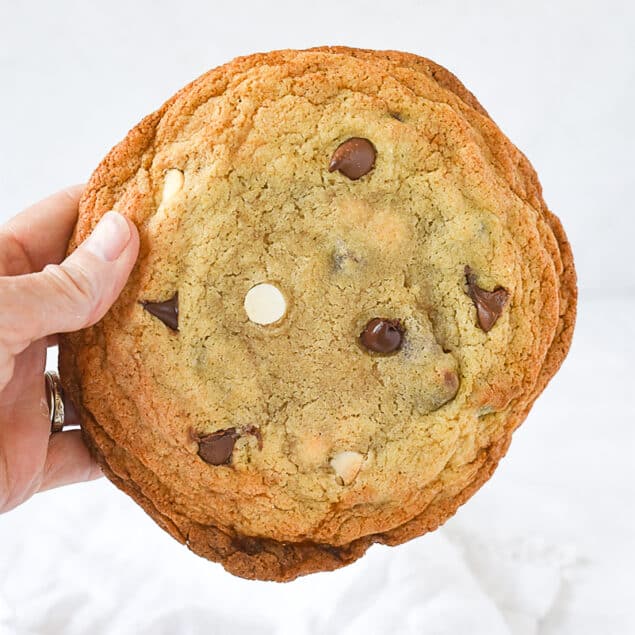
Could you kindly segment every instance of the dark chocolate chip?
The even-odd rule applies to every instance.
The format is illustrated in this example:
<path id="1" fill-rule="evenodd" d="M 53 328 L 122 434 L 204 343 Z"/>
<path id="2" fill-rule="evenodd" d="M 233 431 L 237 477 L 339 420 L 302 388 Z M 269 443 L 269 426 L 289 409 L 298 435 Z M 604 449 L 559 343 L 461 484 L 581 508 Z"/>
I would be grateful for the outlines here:
<path id="1" fill-rule="evenodd" d="M 393 112 L 390 113 L 390 116 L 398 121 L 403 122 L 403 118 L 402 117 L 399 113 Z"/>
<path id="2" fill-rule="evenodd" d="M 206 462 L 212 465 L 222 465 L 230 463 L 236 439 L 240 436 L 234 427 L 209 434 L 195 437 L 199 445 L 198 455 Z"/>
<path id="3" fill-rule="evenodd" d="M 470 267 L 466 265 L 465 274 L 468 287 L 467 292 L 476 307 L 479 326 L 485 332 L 490 331 L 502 313 L 504 307 L 508 300 L 509 296 L 509 292 L 500 286 L 492 291 L 488 291 L 479 287 L 476 283 L 476 276 L 472 271 Z"/>
<path id="4" fill-rule="evenodd" d="M 141 304 L 145 310 L 158 319 L 171 329 L 178 332 L 178 292 L 175 292 L 172 298 L 162 302 L 141 301 Z"/>
<path id="5" fill-rule="evenodd" d="M 341 143 L 333 153 L 329 166 L 329 173 L 337 170 L 342 174 L 352 180 L 356 180 L 371 171 L 375 164 L 376 152 L 375 148 L 369 140 L 364 138 L 353 137 Z"/>
<path id="6" fill-rule="evenodd" d="M 401 347 L 405 330 L 399 320 L 387 318 L 373 318 L 368 323 L 360 335 L 360 342 L 369 350 L 374 352 L 386 354 L 396 351 Z"/>

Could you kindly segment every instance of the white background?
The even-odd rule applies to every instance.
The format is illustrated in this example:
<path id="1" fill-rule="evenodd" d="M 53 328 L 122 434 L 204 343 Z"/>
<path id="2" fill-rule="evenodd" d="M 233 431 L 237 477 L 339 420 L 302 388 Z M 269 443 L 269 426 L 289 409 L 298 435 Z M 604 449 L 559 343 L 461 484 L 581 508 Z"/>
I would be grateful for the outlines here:
<path id="1" fill-rule="evenodd" d="M 63 185 L 84 181 L 102 156 L 140 119 L 196 75 L 237 55 L 280 48 L 332 44 L 401 49 L 433 58 L 457 74 L 539 171 L 548 204 L 561 217 L 574 247 L 581 291 L 578 327 L 570 357 L 521 428 L 494 478 L 443 529 L 396 549 L 374 547 L 363 560 L 339 572 L 312 576 L 286 585 L 247 582 L 229 576 L 218 566 L 197 558 L 164 534 L 144 513 L 106 481 L 80 485 L 39 496 L 0 519 L 0 633 L 85 635 L 252 633 L 290 634 L 361 633 L 570 635 L 634 633 L 635 496 L 635 414 L 632 361 L 635 356 L 635 211 L 633 203 L 635 122 L 635 4 L 627 2 L 392 1 L 236 2 L 189 1 L 23 2 L 0 0 L 0 221 Z"/>

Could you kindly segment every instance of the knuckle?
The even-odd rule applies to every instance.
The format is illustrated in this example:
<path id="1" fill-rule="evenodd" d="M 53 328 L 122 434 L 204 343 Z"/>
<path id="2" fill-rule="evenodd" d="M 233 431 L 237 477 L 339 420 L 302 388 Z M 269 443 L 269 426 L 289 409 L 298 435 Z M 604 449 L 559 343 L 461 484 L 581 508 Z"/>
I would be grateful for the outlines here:
<path id="1" fill-rule="evenodd" d="M 44 270 L 50 282 L 61 296 L 61 301 L 65 307 L 77 320 L 80 326 L 86 326 L 90 321 L 98 301 L 97 291 L 89 275 L 79 267 L 73 267 L 67 265 L 47 265 Z"/>
<path id="2" fill-rule="evenodd" d="M 2 248 L 0 252 L 0 271 L 1 275 L 19 275 L 33 271 L 34 268 L 28 253 L 22 242 L 18 238 L 10 225 L 6 225 L 0 228 L 0 244 Z"/>

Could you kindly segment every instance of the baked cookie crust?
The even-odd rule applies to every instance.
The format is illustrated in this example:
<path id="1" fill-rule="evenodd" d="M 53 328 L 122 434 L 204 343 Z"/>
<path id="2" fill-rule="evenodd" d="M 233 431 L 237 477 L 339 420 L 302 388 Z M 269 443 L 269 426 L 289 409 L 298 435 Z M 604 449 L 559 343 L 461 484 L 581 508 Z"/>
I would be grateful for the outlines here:
<path id="1" fill-rule="evenodd" d="M 81 414 L 85 439 L 109 479 L 141 505 L 161 527 L 196 553 L 245 578 L 284 581 L 312 572 L 336 569 L 357 559 L 374 543 L 396 545 L 437 528 L 489 478 L 508 447 L 513 433 L 568 353 L 574 327 L 577 291 L 572 253 L 560 221 L 547 209 L 535 170 L 455 76 L 430 60 L 406 53 L 326 47 L 302 51 L 280 51 L 239 58 L 200 77 L 143 120 L 101 161 L 83 195 L 71 250 L 87 236 L 104 213 L 115 208 L 136 222 L 141 238 L 139 261 L 117 303 L 97 326 L 60 338 L 60 368 L 63 384 Z M 246 292 L 265 281 L 280 287 L 287 302 L 284 317 L 265 326 L 250 320 L 242 304 Z"/>

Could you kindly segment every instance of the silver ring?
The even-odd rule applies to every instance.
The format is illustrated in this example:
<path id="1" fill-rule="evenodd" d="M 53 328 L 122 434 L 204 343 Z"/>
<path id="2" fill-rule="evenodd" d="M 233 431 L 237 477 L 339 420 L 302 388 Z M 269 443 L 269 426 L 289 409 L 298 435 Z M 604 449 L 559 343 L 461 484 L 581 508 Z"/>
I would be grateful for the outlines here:
<path id="1" fill-rule="evenodd" d="M 51 430 L 51 434 L 57 433 L 62 431 L 64 427 L 64 408 L 63 391 L 59 375 L 54 371 L 46 371 L 45 375 Z"/>

